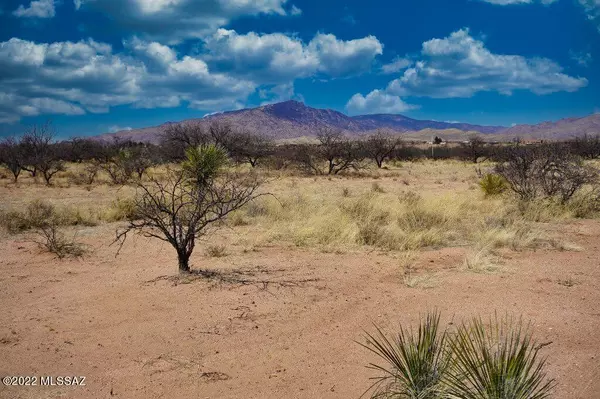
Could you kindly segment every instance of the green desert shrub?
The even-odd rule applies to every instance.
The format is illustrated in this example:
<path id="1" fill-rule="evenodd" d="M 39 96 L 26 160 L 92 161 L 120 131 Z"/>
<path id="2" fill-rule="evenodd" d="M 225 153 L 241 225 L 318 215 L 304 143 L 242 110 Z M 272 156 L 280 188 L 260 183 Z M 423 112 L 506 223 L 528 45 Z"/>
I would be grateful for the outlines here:
<path id="1" fill-rule="evenodd" d="M 17 210 L 2 212 L 0 215 L 0 224 L 10 233 L 14 234 L 23 232 L 43 225 L 47 223 L 52 219 L 57 223 L 60 218 L 53 205 L 41 200 L 35 200 L 30 202 L 23 211 L 15 211 Z"/>
<path id="2" fill-rule="evenodd" d="M 440 315 L 436 313 L 429 313 L 425 319 L 420 322 L 417 332 L 401 328 L 398 334 L 389 339 L 378 327 L 375 335 L 367 334 L 367 343 L 363 346 L 385 361 L 385 366 L 371 363 L 368 367 L 380 373 L 371 387 L 373 398 L 437 399 L 442 398 L 445 390 L 444 380 L 450 365 L 449 353 L 446 349 L 448 337 L 446 331 L 439 331 Z"/>
<path id="3" fill-rule="evenodd" d="M 523 324 L 521 319 L 517 320 L 508 316 L 485 323 L 479 318 L 460 324 L 456 331 L 440 331 L 440 315 L 434 311 L 421 320 L 417 332 L 401 328 L 397 335 L 389 338 L 378 327 L 375 335 L 367 334 L 367 343 L 362 345 L 384 361 L 383 365 L 370 363 L 367 367 L 379 373 L 370 389 L 372 398 L 421 399 L 542 399 L 550 397 L 556 383 L 546 375 L 546 361 L 537 354 L 541 347 L 533 339 L 529 326 Z"/>
<path id="4" fill-rule="evenodd" d="M 451 371 L 448 375 L 447 382 L 449 397 L 469 399 L 543 399 L 549 397 L 555 385 L 553 380 L 547 378 L 545 370 L 545 360 L 538 356 L 539 347 L 534 340 L 528 325 L 523 325 L 523 321 L 507 317 L 500 319 L 496 318 L 488 323 L 484 323 L 479 317 L 468 323 L 463 323 L 449 342 L 449 348 L 453 356 Z"/>
<path id="5" fill-rule="evenodd" d="M 491 196 L 499 195 L 503 193 L 508 189 L 508 185 L 505 179 L 501 176 L 497 174 L 489 173 L 484 175 L 482 179 L 478 183 L 480 187 L 484 193 L 486 197 Z"/>

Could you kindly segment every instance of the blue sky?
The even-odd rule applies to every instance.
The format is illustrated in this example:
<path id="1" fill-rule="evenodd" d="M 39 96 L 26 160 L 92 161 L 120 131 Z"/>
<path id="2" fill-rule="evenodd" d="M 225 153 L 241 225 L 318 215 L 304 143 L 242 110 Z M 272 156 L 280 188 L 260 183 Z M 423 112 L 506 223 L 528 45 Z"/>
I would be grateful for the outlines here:
<path id="1" fill-rule="evenodd" d="M 301 100 L 310 106 L 336 109 L 349 114 L 400 113 L 414 118 L 508 126 L 600 112 L 600 0 L 417 0 L 411 1 L 211 0 L 4 0 L 0 5 L 0 135 L 17 134 L 30 124 L 51 120 L 62 137 L 81 136 L 122 129 L 150 126 L 212 113 L 291 99 Z"/>

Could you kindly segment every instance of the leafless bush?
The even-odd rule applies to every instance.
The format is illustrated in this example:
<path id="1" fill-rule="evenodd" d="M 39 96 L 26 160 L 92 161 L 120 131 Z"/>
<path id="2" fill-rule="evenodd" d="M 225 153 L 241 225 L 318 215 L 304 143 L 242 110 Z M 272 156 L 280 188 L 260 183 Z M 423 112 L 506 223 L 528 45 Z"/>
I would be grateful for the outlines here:
<path id="1" fill-rule="evenodd" d="M 333 129 L 322 129 L 317 135 L 317 139 L 319 140 L 318 151 L 321 157 L 326 161 L 328 174 L 337 174 L 348 169 L 359 169 L 359 162 L 363 159 L 358 143 L 351 141 L 344 137 L 341 131 Z"/>
<path id="2" fill-rule="evenodd" d="M 54 206 L 44 201 L 37 200 L 31 202 L 27 207 L 24 212 L 13 211 L 0 214 L 0 223 L 11 233 L 19 233 L 28 230 L 33 231 L 38 239 L 32 240 L 42 248 L 56 255 L 61 259 L 67 257 L 79 257 L 85 254 L 86 250 L 82 244 L 76 242 L 72 239 L 67 238 L 64 233 L 60 230 L 60 226 L 67 224 L 75 224 L 74 221 L 68 221 L 64 214 L 57 212 Z"/>
<path id="3" fill-rule="evenodd" d="M 227 143 L 227 149 L 232 157 L 239 162 L 248 162 L 252 167 L 256 167 L 262 160 L 273 154 L 274 148 L 274 142 L 269 138 L 259 134 L 246 131 L 234 133 Z"/>
<path id="4" fill-rule="evenodd" d="M 21 173 L 24 161 L 24 155 L 22 146 L 12 137 L 8 137 L 3 140 L 0 144 L 0 164 L 2 164 L 12 173 L 14 182 L 16 183 L 20 174 Z"/>
<path id="5" fill-rule="evenodd" d="M 47 185 L 49 185 L 53 176 L 57 173 L 65 170 L 64 162 L 62 159 L 57 146 L 52 144 L 54 139 L 54 132 L 51 125 L 49 123 L 42 125 L 35 125 L 29 128 L 22 138 L 20 144 L 23 158 L 21 168 L 30 172 L 34 178 L 40 171 Z"/>
<path id="6" fill-rule="evenodd" d="M 96 161 L 91 162 L 86 164 L 80 171 L 76 172 L 69 172 L 68 177 L 70 183 L 77 185 L 92 185 L 101 169 L 101 164 Z"/>
<path id="7" fill-rule="evenodd" d="M 89 185 L 93 184 L 101 168 L 101 164 L 94 160 L 88 164 L 84 167 L 84 170 L 83 175 L 85 183 Z"/>
<path id="8" fill-rule="evenodd" d="M 573 196 L 576 192 L 585 186 L 597 182 L 598 176 L 598 171 L 592 167 L 584 165 L 579 159 L 560 158 L 549 164 L 544 172 L 540 177 L 541 186 L 546 196 L 558 198 L 562 204 L 567 203 Z"/>
<path id="9" fill-rule="evenodd" d="M 580 137 L 576 137 L 569 142 L 571 148 L 574 153 L 587 159 L 595 159 L 600 157 L 600 134 L 592 135 L 588 135 L 586 134 Z"/>
<path id="10" fill-rule="evenodd" d="M 80 243 L 66 237 L 64 233 L 60 230 L 57 222 L 51 220 L 46 223 L 36 228 L 36 234 L 42 239 L 35 242 L 41 247 L 49 252 L 55 254 L 60 259 L 67 257 L 81 257 L 87 252 L 86 248 Z"/>
<path id="11" fill-rule="evenodd" d="M 164 182 L 152 178 L 149 184 L 138 182 L 138 194 L 134 201 L 134 214 L 129 217 L 127 226 L 117 232 L 116 240 L 122 243 L 131 231 L 145 236 L 156 238 L 171 244 L 177 253 L 180 272 L 190 272 L 189 259 L 195 247 L 196 240 L 209 233 L 210 229 L 232 212 L 240 208 L 257 197 L 256 191 L 261 183 L 256 178 L 231 175 L 224 175 L 217 178 L 204 180 L 205 184 L 199 186 L 182 171 L 171 171 Z"/>
<path id="12" fill-rule="evenodd" d="M 360 162 L 364 157 L 363 153 L 358 142 L 350 140 L 343 135 L 341 131 L 333 129 L 321 129 L 317 135 L 319 143 L 315 145 L 311 144 L 301 144 L 293 147 L 293 156 L 295 161 L 308 173 L 320 175 L 324 174 L 335 175 L 350 169 L 360 170 Z"/>
<path id="13" fill-rule="evenodd" d="M 135 170 L 135 167 L 133 155 L 128 149 L 121 149 L 112 159 L 102 165 L 102 169 L 108 174 L 113 184 L 122 185 L 130 181 Z"/>
<path id="14" fill-rule="evenodd" d="M 473 163 L 477 163 L 480 158 L 486 157 L 488 153 L 485 142 L 482 138 L 476 135 L 472 135 L 465 144 L 463 142 L 461 146 L 462 150 L 462 156 L 467 160 Z"/>
<path id="15" fill-rule="evenodd" d="M 401 146 L 401 140 L 387 132 L 382 130 L 378 130 L 373 134 L 368 137 L 365 141 L 361 143 L 364 150 L 368 157 L 375 161 L 378 167 L 381 168 L 385 160 L 391 158 L 399 147 Z"/>
<path id="16" fill-rule="evenodd" d="M 529 201 L 542 196 L 558 199 L 563 204 L 570 200 L 575 193 L 586 185 L 596 183 L 598 176 L 598 171 L 591 167 L 584 165 L 578 157 L 569 152 L 567 147 L 559 143 L 537 146 L 528 146 L 518 145 L 504 150 L 503 161 L 496 166 L 496 172 L 507 181 L 511 190 L 517 194 L 521 200 Z"/>
<path id="17" fill-rule="evenodd" d="M 185 150 L 190 147 L 195 147 L 207 144 L 211 141 L 210 137 L 204 124 L 197 122 L 189 122 L 187 123 L 172 123 L 168 125 L 163 132 L 161 140 L 161 147 L 163 152 L 166 157 L 172 160 L 178 160 L 184 158 Z"/>
<path id="18" fill-rule="evenodd" d="M 229 123 L 220 121 L 214 121 L 210 123 L 208 128 L 208 132 L 211 139 L 211 143 L 226 149 L 229 150 L 233 139 L 234 133 L 232 126 Z"/>
<path id="19" fill-rule="evenodd" d="M 300 144 L 293 147 L 290 154 L 294 160 L 305 173 L 320 175 L 324 174 L 322 166 L 324 162 L 321 156 L 316 145 L 310 144 Z"/>

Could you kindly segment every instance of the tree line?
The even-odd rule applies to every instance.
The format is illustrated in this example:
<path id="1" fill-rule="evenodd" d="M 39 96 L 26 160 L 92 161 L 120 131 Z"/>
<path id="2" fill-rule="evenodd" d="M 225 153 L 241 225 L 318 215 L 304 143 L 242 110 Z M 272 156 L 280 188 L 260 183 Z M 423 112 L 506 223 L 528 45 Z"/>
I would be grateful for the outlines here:
<path id="1" fill-rule="evenodd" d="M 82 178 L 91 184 L 100 171 L 106 172 L 114 184 L 123 184 L 135 177 L 141 178 L 150 167 L 165 163 L 178 162 L 186 158 L 186 149 L 213 144 L 224 149 L 235 163 L 246 163 L 253 167 L 262 165 L 277 169 L 296 168 L 310 174 L 323 175 L 335 175 L 351 170 L 359 170 L 369 161 L 382 168 L 385 162 L 425 159 L 456 159 L 474 163 L 484 160 L 502 161 L 512 147 L 526 146 L 518 141 L 508 144 L 488 143 L 480 136 L 473 136 L 457 145 L 443 145 L 439 136 L 426 146 L 421 143 L 408 142 L 388 131 L 379 130 L 365 137 L 353 138 L 346 136 L 341 130 L 326 128 L 316 131 L 316 141 L 309 143 L 276 143 L 272 138 L 242 129 L 234 129 L 231 125 L 220 122 L 207 123 L 178 123 L 167 126 L 161 135 L 159 144 L 144 143 L 116 138 L 110 142 L 89 138 L 76 138 L 57 142 L 55 132 L 50 124 L 32 126 L 20 138 L 8 137 L 0 142 L 0 162 L 12 173 L 15 183 L 24 171 L 34 177 L 41 176 L 48 185 L 56 174 L 64 170 L 67 162 L 86 163 Z M 595 159 L 600 157 L 600 135 L 591 136 L 587 135 L 552 145 L 555 152 L 559 148 L 583 159 Z M 546 147 L 550 143 L 536 143 L 527 147 Z"/>

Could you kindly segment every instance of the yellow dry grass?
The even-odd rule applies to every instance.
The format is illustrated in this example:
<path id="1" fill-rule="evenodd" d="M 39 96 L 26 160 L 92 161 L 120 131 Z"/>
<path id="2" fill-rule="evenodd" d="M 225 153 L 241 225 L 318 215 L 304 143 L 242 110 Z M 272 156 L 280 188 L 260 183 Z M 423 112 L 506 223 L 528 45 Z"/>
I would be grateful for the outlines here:
<path id="1" fill-rule="evenodd" d="M 478 178 L 474 165 L 457 161 L 420 161 L 394 164 L 380 170 L 372 168 L 346 176 L 332 176 L 306 177 L 290 171 L 261 170 L 267 181 L 262 190 L 273 195 L 263 196 L 231 216 L 228 221 L 241 245 L 251 247 L 280 243 L 304 247 L 314 247 L 326 252 L 342 252 L 368 247 L 386 251 L 415 251 L 427 247 L 467 246 L 492 250 L 505 247 L 515 250 L 545 246 L 561 249 L 572 249 L 569 244 L 547 237 L 542 223 L 567 219 L 574 216 L 577 210 L 552 204 L 538 203 L 523 205 L 505 197 L 485 197 L 477 185 Z M 116 222 L 124 219 L 131 211 L 131 199 L 135 192 L 132 186 L 111 186 L 106 176 L 100 174 L 98 182 L 90 186 L 69 184 L 69 176 L 81 169 L 81 165 L 71 163 L 67 171 L 58 175 L 52 187 L 36 184 L 31 177 L 23 176 L 16 186 L 8 178 L 0 180 L 0 189 L 4 200 L 0 208 L 4 213 L 22 209 L 32 200 L 42 199 L 51 203 L 78 223 L 91 225 L 103 222 Z M 167 172 L 167 166 L 151 169 L 150 175 L 159 178 Z M 482 171 L 491 168 L 491 164 L 479 164 Z"/>

